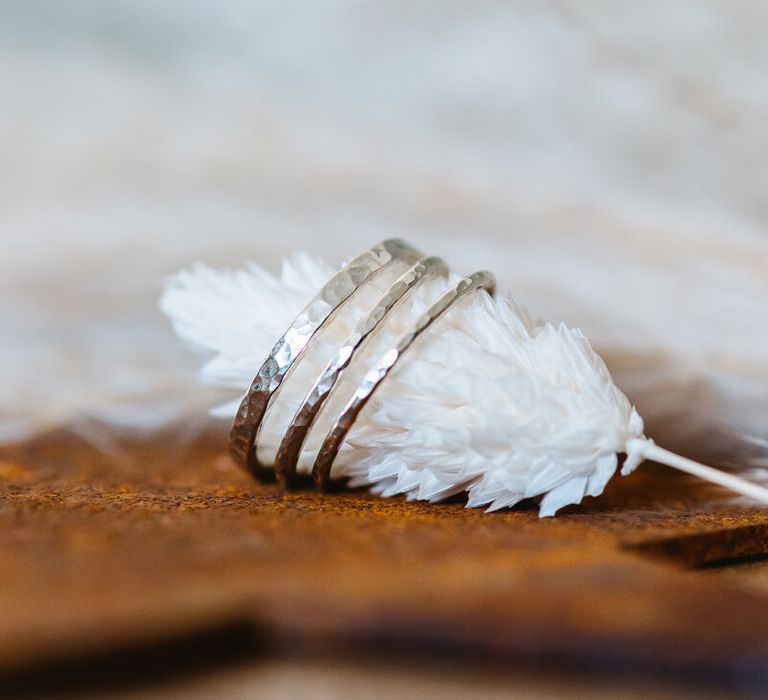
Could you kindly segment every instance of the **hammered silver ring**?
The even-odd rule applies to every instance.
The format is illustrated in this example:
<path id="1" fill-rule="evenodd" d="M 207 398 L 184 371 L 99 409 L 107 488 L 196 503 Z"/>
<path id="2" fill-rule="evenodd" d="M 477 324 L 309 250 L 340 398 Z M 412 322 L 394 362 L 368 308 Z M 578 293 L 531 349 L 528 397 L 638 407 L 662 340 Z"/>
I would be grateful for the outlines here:
<path id="1" fill-rule="evenodd" d="M 388 239 L 353 259 L 338 271 L 310 301 L 275 345 L 261 366 L 239 408 L 230 431 L 229 442 L 230 453 L 235 461 L 259 478 L 270 479 L 275 475 L 268 467 L 260 463 L 257 456 L 257 444 L 262 425 L 270 406 L 276 399 L 283 381 L 288 377 L 310 342 L 320 330 L 330 323 L 343 306 L 365 283 L 375 273 L 397 260 L 416 261 L 422 256 L 416 249 L 400 239 Z"/>

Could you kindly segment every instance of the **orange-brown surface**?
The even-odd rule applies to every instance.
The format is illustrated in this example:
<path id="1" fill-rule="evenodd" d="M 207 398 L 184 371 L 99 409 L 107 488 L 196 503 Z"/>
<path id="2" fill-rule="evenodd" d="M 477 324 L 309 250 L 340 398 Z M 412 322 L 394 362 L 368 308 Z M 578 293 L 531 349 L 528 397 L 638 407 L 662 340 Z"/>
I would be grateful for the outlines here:
<path id="1" fill-rule="evenodd" d="M 646 674 L 750 688 L 768 688 L 768 594 L 708 568 L 725 560 L 768 554 L 768 512 L 731 503 L 722 493 L 665 469 L 647 465 L 628 478 L 615 478 L 605 495 L 544 521 L 532 507 L 491 514 L 465 509 L 460 501 L 437 505 L 378 499 L 360 491 L 321 495 L 310 490 L 283 494 L 277 486 L 258 484 L 231 464 L 225 453 L 225 430 L 211 429 L 191 440 L 174 431 L 144 438 L 116 439 L 108 455 L 64 431 L 0 451 L 0 668 L 7 682 L 40 672 L 124 652 L 137 654 L 196 639 L 213 654 L 222 634 L 230 646 L 377 653 L 404 652 L 506 667 L 573 668 L 595 675 Z"/>

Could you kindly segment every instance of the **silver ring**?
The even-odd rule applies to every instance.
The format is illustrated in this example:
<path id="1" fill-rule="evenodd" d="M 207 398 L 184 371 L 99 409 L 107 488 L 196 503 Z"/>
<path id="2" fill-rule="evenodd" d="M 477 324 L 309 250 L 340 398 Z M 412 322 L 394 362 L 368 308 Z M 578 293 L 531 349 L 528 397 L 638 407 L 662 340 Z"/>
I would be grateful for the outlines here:
<path id="1" fill-rule="evenodd" d="M 495 290 L 495 278 L 489 271 L 479 271 L 465 278 L 445 293 L 422 315 L 408 332 L 401 336 L 394 346 L 382 355 L 375 366 L 367 373 L 363 381 L 356 391 L 327 435 L 320 449 L 314 464 L 312 473 L 315 484 L 321 487 L 326 487 L 330 479 L 331 467 L 345 438 L 360 412 L 383 381 L 393 369 L 402 355 L 424 331 L 458 301 L 474 291 L 483 289 L 493 294 Z"/>
<path id="2" fill-rule="evenodd" d="M 229 435 L 229 449 L 233 459 L 257 476 L 263 478 L 272 478 L 273 472 L 259 463 L 255 448 L 268 408 L 274 400 L 284 379 L 288 376 L 310 341 L 335 315 L 349 298 L 375 273 L 396 260 L 416 261 L 421 253 L 400 239 L 389 239 L 353 259 L 333 276 L 307 305 L 277 342 L 259 370 L 237 412 Z"/>
<path id="3" fill-rule="evenodd" d="M 405 300 L 408 294 L 422 282 L 435 273 L 448 274 L 448 267 L 439 257 L 428 257 L 420 260 L 394 282 L 371 310 L 361 319 L 324 369 L 295 414 L 280 444 L 275 461 L 275 473 L 279 482 L 285 486 L 291 486 L 295 478 L 298 459 L 310 431 L 323 405 L 338 386 L 337 381 L 351 362 L 354 355 L 375 335 L 375 331 L 392 310 Z"/>

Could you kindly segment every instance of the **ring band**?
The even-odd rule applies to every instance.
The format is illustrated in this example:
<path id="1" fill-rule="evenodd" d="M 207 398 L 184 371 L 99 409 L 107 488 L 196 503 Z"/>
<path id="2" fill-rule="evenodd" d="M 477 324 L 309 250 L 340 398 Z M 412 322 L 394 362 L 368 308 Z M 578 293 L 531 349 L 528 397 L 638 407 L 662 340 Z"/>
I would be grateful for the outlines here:
<path id="1" fill-rule="evenodd" d="M 465 278 L 445 293 L 420 317 L 412 328 L 399 339 L 393 347 L 382 355 L 376 364 L 366 375 L 364 379 L 325 438 L 315 461 L 312 474 L 315 484 L 324 488 L 329 484 L 332 465 L 345 438 L 360 412 L 370 399 L 376 390 L 393 369 L 402 355 L 425 330 L 456 303 L 474 291 L 483 289 L 493 294 L 495 290 L 495 278 L 489 271 L 479 271 Z"/>
<path id="2" fill-rule="evenodd" d="M 416 261 L 421 254 L 402 240 L 388 239 L 352 260 L 332 277 L 307 305 L 277 342 L 259 370 L 239 408 L 230 431 L 229 442 L 230 453 L 235 461 L 260 478 L 272 478 L 273 472 L 259 463 L 255 448 L 265 416 L 283 381 L 289 374 L 313 337 L 329 322 L 351 296 L 375 273 L 396 260 Z"/>
<path id="3" fill-rule="evenodd" d="M 338 386 L 337 382 L 356 354 L 375 335 L 375 331 L 389 314 L 396 307 L 421 283 L 437 273 L 447 275 L 449 269 L 439 257 L 429 257 L 418 261 L 393 283 L 372 309 L 357 323 L 354 329 L 328 363 L 296 412 L 280 444 L 275 461 L 275 473 L 279 482 L 285 486 L 291 486 L 295 478 L 298 459 L 308 436 L 322 407 Z"/>

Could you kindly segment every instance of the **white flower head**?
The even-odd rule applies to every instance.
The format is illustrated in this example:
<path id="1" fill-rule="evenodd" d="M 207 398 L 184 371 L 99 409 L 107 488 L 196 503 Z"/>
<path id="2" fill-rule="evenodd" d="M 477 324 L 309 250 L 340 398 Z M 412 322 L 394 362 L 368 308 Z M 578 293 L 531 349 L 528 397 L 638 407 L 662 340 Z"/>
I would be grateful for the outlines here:
<path id="1" fill-rule="evenodd" d="M 552 515 L 560 508 L 600 494 L 618 466 L 618 454 L 626 453 L 625 474 L 642 462 L 643 421 L 611 377 L 605 365 L 579 330 L 533 320 L 511 297 L 494 298 L 482 291 L 449 311 L 409 351 L 358 418 L 335 463 L 333 476 L 348 478 L 352 486 L 369 485 L 375 493 L 436 501 L 466 490 L 470 507 L 503 508 L 541 495 L 540 515 Z M 321 261 L 302 254 L 285 261 L 279 278 L 253 264 L 239 271 L 215 270 L 200 264 L 169 279 L 160 304 L 179 335 L 200 350 L 214 353 L 201 372 L 204 381 L 244 391 L 275 341 L 334 270 Z M 358 316 L 338 319 L 317 341 L 320 350 L 306 355 L 284 388 L 274 410 L 277 417 L 265 424 L 263 442 L 275 446 L 328 354 L 343 341 Z M 422 286 L 382 332 L 366 358 L 376 359 L 372 352 L 389 344 L 455 277 L 450 279 Z M 298 467 L 308 472 L 333 411 L 333 401 L 325 422 L 319 420 L 308 440 Z M 218 415 L 233 416 L 239 400 L 215 410 Z M 350 391 L 361 374 L 350 368 L 345 380 Z"/>

